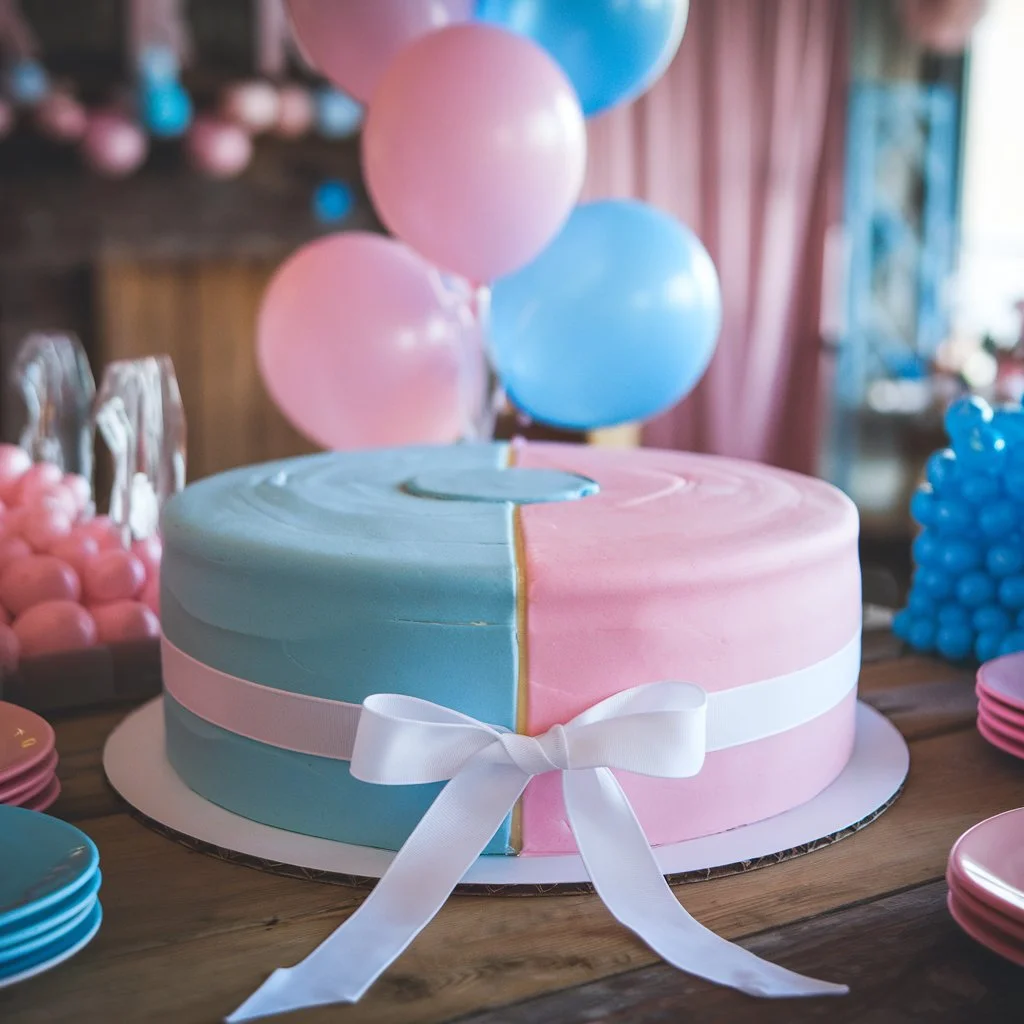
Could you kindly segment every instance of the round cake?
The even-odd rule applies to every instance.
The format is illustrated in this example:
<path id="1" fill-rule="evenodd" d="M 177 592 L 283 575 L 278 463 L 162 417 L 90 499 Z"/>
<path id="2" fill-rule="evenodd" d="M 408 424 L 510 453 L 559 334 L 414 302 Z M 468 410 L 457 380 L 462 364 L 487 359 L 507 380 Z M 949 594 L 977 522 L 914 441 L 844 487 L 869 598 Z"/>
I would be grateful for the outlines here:
<path id="1" fill-rule="evenodd" d="M 191 672 L 228 677 L 291 694 L 359 705 L 371 693 L 418 696 L 498 727 L 536 735 L 627 688 L 668 679 L 696 683 L 709 693 L 709 732 L 716 735 L 699 774 L 684 780 L 617 774 L 652 844 L 673 843 L 764 819 L 806 802 L 830 784 L 845 766 L 853 746 L 861 613 L 856 510 L 846 497 L 825 483 L 764 466 L 686 453 L 517 442 L 324 454 L 231 471 L 191 485 L 165 507 L 161 609 L 164 637 L 167 758 L 186 784 L 202 796 L 244 817 L 293 831 L 368 846 L 398 850 L 434 798 L 439 785 L 375 786 L 353 779 L 346 762 L 260 741 L 223 725 L 234 709 L 182 698 L 169 681 Z M 548 854 L 574 851 L 556 774 L 536 776 L 485 852 L 493 854 Z"/>

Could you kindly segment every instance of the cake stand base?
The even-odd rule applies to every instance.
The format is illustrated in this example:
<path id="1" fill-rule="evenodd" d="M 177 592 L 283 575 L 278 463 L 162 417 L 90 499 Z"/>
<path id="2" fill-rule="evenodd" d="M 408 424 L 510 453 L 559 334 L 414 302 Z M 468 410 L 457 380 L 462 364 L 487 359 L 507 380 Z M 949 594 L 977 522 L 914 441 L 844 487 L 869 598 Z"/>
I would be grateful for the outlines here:
<path id="1" fill-rule="evenodd" d="M 272 872 L 355 886 L 369 886 L 386 871 L 395 853 L 293 833 L 249 820 L 205 800 L 182 783 L 165 756 L 163 707 L 159 698 L 128 716 L 109 737 L 104 752 L 104 767 L 111 785 L 147 825 L 195 850 Z M 672 883 L 697 881 L 755 869 L 825 848 L 870 824 L 897 799 L 909 770 L 909 751 L 901 734 L 884 716 L 862 703 L 857 706 L 857 732 L 853 754 L 842 774 L 826 789 L 808 803 L 772 818 L 707 837 L 657 847 L 654 851 L 661 870 Z M 578 855 L 527 856 L 481 856 L 469 870 L 457 892 L 525 895 L 590 891 L 587 873 Z"/>

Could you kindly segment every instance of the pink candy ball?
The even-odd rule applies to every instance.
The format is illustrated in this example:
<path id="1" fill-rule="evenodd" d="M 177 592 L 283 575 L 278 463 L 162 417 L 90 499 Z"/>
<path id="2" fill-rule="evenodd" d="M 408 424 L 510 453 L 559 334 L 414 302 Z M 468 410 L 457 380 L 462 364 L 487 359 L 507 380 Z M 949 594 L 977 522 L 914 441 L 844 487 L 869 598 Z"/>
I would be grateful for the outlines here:
<path id="1" fill-rule="evenodd" d="M 100 552 L 99 544 L 94 537 L 87 536 L 73 531 L 70 535 L 57 541 L 49 550 L 50 554 L 72 566 L 81 579 L 84 572 L 86 563 Z"/>
<path id="2" fill-rule="evenodd" d="M 107 516 L 97 516 L 77 526 L 73 532 L 77 536 L 84 536 L 91 537 L 96 540 L 101 550 L 122 547 L 118 531 Z"/>
<path id="3" fill-rule="evenodd" d="M 297 138 L 307 133 L 311 128 L 315 119 L 315 105 L 309 90 L 299 85 L 284 85 L 279 90 L 277 120 L 273 130 L 275 134 L 284 138 Z"/>
<path id="4" fill-rule="evenodd" d="M 226 179 L 237 176 L 249 165 L 253 152 L 253 145 L 250 136 L 239 124 L 226 120 L 210 118 L 198 118 L 188 133 L 186 144 L 189 157 L 198 171 L 215 178 Z"/>
<path id="5" fill-rule="evenodd" d="M 147 606 L 137 601 L 123 600 L 107 604 L 95 606 L 90 609 L 97 626 L 99 643 L 109 644 L 150 638 L 159 636 L 160 626 L 158 618 Z"/>
<path id="6" fill-rule="evenodd" d="M 280 103 L 278 92 L 270 82 L 258 80 L 233 84 L 228 87 L 223 94 L 221 106 L 223 116 L 251 132 L 258 133 L 271 129 L 277 123 Z"/>
<path id="7" fill-rule="evenodd" d="M 37 124 L 43 134 L 57 141 L 77 142 L 85 135 L 89 120 L 85 107 L 71 94 L 61 91 L 53 91 L 38 104 L 35 113 Z"/>
<path id="8" fill-rule="evenodd" d="M 0 578 L 9 566 L 32 555 L 32 550 L 26 541 L 19 536 L 8 536 L 0 541 Z"/>
<path id="9" fill-rule="evenodd" d="M 35 499 L 43 495 L 63 480 L 63 473 L 56 465 L 49 463 L 37 463 L 28 468 L 20 477 L 12 492 L 15 503 L 25 505 L 29 504 Z"/>
<path id="10" fill-rule="evenodd" d="M 145 160 L 148 152 L 148 143 L 145 135 L 138 125 L 121 114 L 114 112 L 102 112 L 90 117 L 88 126 L 82 141 L 82 154 L 87 164 L 95 171 L 105 176 L 117 178 L 128 176 L 139 168 Z"/>
<path id="11" fill-rule="evenodd" d="M 58 509 L 68 516 L 73 520 L 78 516 L 80 510 L 77 497 L 69 486 L 63 483 L 59 483 L 50 486 L 38 493 L 34 493 L 27 504 L 31 506 L 43 506 Z"/>
<path id="12" fill-rule="evenodd" d="M 22 655 L 26 657 L 91 647 L 97 642 L 97 627 L 93 618 L 85 608 L 73 601 L 55 600 L 37 604 L 16 619 L 13 628 L 19 642 Z"/>
<path id="13" fill-rule="evenodd" d="M 145 586 L 140 596 L 141 601 L 159 618 L 160 612 L 160 580 L 158 574 L 152 574 L 147 581 Z"/>
<path id="14" fill-rule="evenodd" d="M 21 646 L 16 633 L 10 626 L 5 623 L 0 625 L 0 671 L 9 671 L 14 669 L 18 664 Z"/>
<path id="15" fill-rule="evenodd" d="M 90 483 L 85 477 L 78 474 L 71 473 L 64 476 L 62 486 L 68 490 L 74 498 L 79 512 L 84 511 L 92 500 L 92 491 Z"/>
<path id="16" fill-rule="evenodd" d="M 101 552 L 86 564 L 83 580 L 86 598 L 90 604 L 102 604 L 137 597 L 145 582 L 146 572 L 142 562 L 132 553 L 119 549 L 111 549 Z M 0 578 L 0 598 L 2 594 L 3 578 Z"/>
<path id="17" fill-rule="evenodd" d="M 28 453 L 18 446 L 9 444 L 0 444 L 0 496 L 10 504 L 14 487 L 22 475 L 31 467 L 32 463 Z"/>
<path id="18" fill-rule="evenodd" d="M 47 552 L 59 541 L 69 536 L 73 525 L 73 518 L 61 508 L 39 503 L 33 503 L 27 507 L 20 534 L 36 552 Z"/>
<path id="19" fill-rule="evenodd" d="M 32 554 L 10 563 L 0 576 L 0 599 L 5 607 L 17 617 L 37 604 L 53 601 L 77 601 L 81 596 L 82 589 L 78 576 L 70 565 L 50 555 Z"/>

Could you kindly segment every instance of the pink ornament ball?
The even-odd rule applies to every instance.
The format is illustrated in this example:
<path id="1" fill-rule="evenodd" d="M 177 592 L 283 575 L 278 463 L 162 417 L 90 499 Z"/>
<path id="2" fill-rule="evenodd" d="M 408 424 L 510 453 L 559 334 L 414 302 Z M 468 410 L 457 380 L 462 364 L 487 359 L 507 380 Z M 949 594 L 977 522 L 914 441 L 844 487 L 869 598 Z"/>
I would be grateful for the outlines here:
<path id="1" fill-rule="evenodd" d="M 13 493 L 19 479 L 32 465 L 32 460 L 26 451 L 18 446 L 9 444 L 0 444 L 0 497 L 9 504 L 13 503 Z"/>
<path id="2" fill-rule="evenodd" d="M 277 120 L 273 130 L 276 135 L 283 138 L 298 138 L 310 131 L 315 119 L 315 105 L 310 91 L 299 85 L 284 85 L 279 90 Z"/>
<path id="3" fill-rule="evenodd" d="M 243 127 L 231 121 L 212 118 L 198 118 L 190 130 L 186 142 L 189 158 L 196 169 L 209 176 L 219 179 L 227 179 L 237 176 L 249 165 L 253 152 L 252 139 Z"/>
<path id="4" fill-rule="evenodd" d="M 160 626 L 158 618 L 146 605 L 136 601 L 123 600 L 92 607 L 90 611 L 96 623 L 99 643 L 111 644 L 157 637 L 160 633 Z"/>
<path id="5" fill-rule="evenodd" d="M 0 625 L 0 671 L 10 671 L 17 667 L 20 655 L 20 644 L 16 632 L 6 622 Z"/>
<path id="6" fill-rule="evenodd" d="M 28 505 L 36 498 L 41 496 L 63 480 L 63 474 L 59 467 L 51 463 L 42 462 L 32 465 L 22 474 L 12 492 L 15 504 Z"/>
<path id="7" fill-rule="evenodd" d="M 251 132 L 258 133 L 270 130 L 277 123 L 280 103 L 278 91 L 270 82 L 259 80 L 235 83 L 228 87 L 223 94 L 221 108 L 224 117 Z"/>
<path id="8" fill-rule="evenodd" d="M 86 598 L 90 604 L 102 604 L 135 598 L 144 586 L 146 573 L 143 563 L 132 553 L 119 549 L 112 549 L 101 552 L 86 564 L 83 581 Z M 0 577 L 0 589 L 3 581 Z"/>
<path id="9" fill-rule="evenodd" d="M 92 489 L 90 483 L 84 476 L 74 473 L 70 473 L 65 475 L 62 483 L 63 487 L 67 488 L 74 498 L 78 512 L 83 512 L 90 504 L 92 500 Z"/>
<path id="10" fill-rule="evenodd" d="M 147 575 L 147 579 L 154 574 L 158 573 L 162 555 L 162 539 L 158 536 L 152 536 L 147 538 L 133 541 L 131 551 L 144 565 Z"/>
<path id="11" fill-rule="evenodd" d="M 8 567 L 29 557 L 34 553 L 26 541 L 19 536 L 6 536 L 0 542 L 0 579 Z"/>
<path id="12" fill-rule="evenodd" d="M 117 527 L 111 521 L 108 516 L 102 515 L 93 518 L 77 526 L 74 531 L 75 535 L 90 537 L 95 539 L 101 550 L 115 548 L 123 548 Z"/>
<path id="13" fill-rule="evenodd" d="M 140 597 L 141 601 L 159 618 L 160 612 L 160 581 L 158 573 L 149 577 Z"/>
<path id="14" fill-rule="evenodd" d="M 100 549 L 98 542 L 95 538 L 74 531 L 66 537 L 57 540 L 49 550 L 50 554 L 71 566 L 81 578 L 84 573 L 86 564 L 99 553 Z"/>
<path id="15" fill-rule="evenodd" d="M 89 120 L 85 107 L 71 94 L 63 91 L 53 91 L 39 103 L 36 109 L 35 114 L 38 127 L 43 134 L 57 141 L 68 142 L 79 142 L 87 131 Z"/>
<path id="16" fill-rule="evenodd" d="M 73 518 L 63 509 L 38 501 L 26 507 L 24 520 L 21 529 L 21 535 L 36 552 L 48 552 L 59 541 L 69 536 L 73 525 Z"/>
<path id="17" fill-rule="evenodd" d="M 145 135 L 138 125 L 121 114 L 114 112 L 101 112 L 90 117 L 88 126 L 82 141 L 82 154 L 87 164 L 99 174 L 114 178 L 126 177 L 136 171 L 145 160 L 148 152 L 148 143 Z"/>
<path id="18" fill-rule="evenodd" d="M 54 600 L 37 604 L 16 619 L 13 628 L 20 646 L 22 656 L 28 657 L 92 647 L 97 643 L 97 626 L 89 612 L 78 603 L 66 600 Z"/>
<path id="19" fill-rule="evenodd" d="M 31 554 L 8 565 L 0 577 L 0 601 L 16 618 L 31 607 L 44 602 L 57 600 L 78 601 L 81 596 L 82 589 L 78 576 L 70 565 L 50 555 Z"/>

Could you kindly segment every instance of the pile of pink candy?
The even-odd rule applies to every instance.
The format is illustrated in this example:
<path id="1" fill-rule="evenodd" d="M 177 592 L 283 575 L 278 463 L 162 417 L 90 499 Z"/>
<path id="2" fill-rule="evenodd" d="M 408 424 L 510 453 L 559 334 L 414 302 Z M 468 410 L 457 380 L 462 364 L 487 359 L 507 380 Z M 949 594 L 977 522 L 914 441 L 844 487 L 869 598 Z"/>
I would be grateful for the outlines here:
<path id="1" fill-rule="evenodd" d="M 22 658 L 158 636 L 160 540 L 156 537 L 136 542 L 127 550 L 107 516 L 92 516 L 90 483 L 82 476 L 66 473 L 49 463 L 32 463 L 27 453 L 17 446 L 0 444 L 0 666 L 12 667 Z"/>

